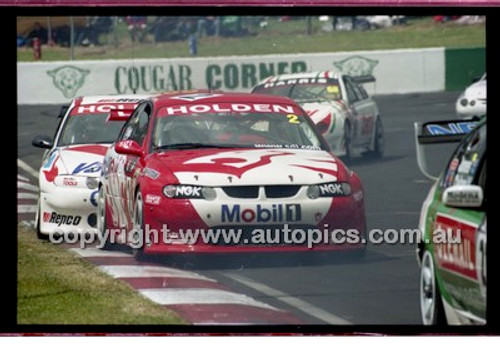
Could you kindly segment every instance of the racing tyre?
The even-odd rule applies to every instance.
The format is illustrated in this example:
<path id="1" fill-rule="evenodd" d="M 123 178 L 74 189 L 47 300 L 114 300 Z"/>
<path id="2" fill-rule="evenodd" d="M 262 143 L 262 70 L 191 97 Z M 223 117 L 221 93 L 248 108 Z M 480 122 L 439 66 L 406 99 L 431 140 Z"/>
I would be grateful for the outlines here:
<path id="1" fill-rule="evenodd" d="M 384 155 L 385 147 L 385 141 L 383 128 L 382 123 L 380 117 L 377 117 L 374 136 L 375 136 L 374 141 L 374 145 L 373 150 L 369 151 L 364 154 L 365 157 L 372 158 L 380 158 Z"/>
<path id="2" fill-rule="evenodd" d="M 98 214 L 97 221 L 97 225 L 98 229 L 105 239 L 102 249 L 109 250 L 113 249 L 112 243 L 110 240 L 111 233 L 110 235 L 107 224 L 107 216 L 106 218 L 107 211 L 106 200 L 104 192 L 104 186 L 101 185 L 99 189 L 98 196 L 98 208 L 97 212 Z"/>
<path id="3" fill-rule="evenodd" d="M 132 253 L 134 257 L 137 261 L 144 261 L 146 256 L 143 249 L 145 241 L 144 231 L 143 210 L 143 202 L 142 195 L 140 191 L 138 191 L 136 196 L 133 217 L 134 237 L 133 235 Z"/>
<path id="4" fill-rule="evenodd" d="M 49 240 L 49 235 L 41 233 L 40 228 L 41 209 L 40 205 L 40 201 L 38 201 L 38 210 L 36 216 L 35 223 L 35 227 L 37 238 L 41 240 Z"/>
<path id="5" fill-rule="evenodd" d="M 423 255 L 421 264 L 420 281 L 420 305 L 422 321 L 424 325 L 437 325 L 446 324 L 446 319 L 439 289 L 436 279 L 436 274 L 433 259 L 431 254 L 427 249 Z"/>
<path id="6" fill-rule="evenodd" d="M 348 162 L 352 161 L 353 155 L 353 150 L 351 132 L 350 125 L 349 123 L 345 123 L 344 128 L 344 140 L 345 154 L 343 158 L 344 162 Z"/>

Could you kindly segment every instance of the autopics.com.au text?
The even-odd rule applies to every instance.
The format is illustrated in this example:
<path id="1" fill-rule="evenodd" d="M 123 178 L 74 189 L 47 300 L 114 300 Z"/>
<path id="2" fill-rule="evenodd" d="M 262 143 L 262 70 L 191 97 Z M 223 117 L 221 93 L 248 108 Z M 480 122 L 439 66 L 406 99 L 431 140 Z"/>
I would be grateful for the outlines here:
<path id="1" fill-rule="evenodd" d="M 227 228 L 191 229 L 178 229 L 174 232 L 165 225 L 160 229 L 153 229 L 146 225 L 144 229 L 135 229 L 128 231 L 121 229 L 109 229 L 103 233 L 96 231 L 81 230 L 67 231 L 60 230 L 49 234 L 49 240 L 54 243 L 79 243 L 81 249 L 91 244 L 98 248 L 103 248 L 105 244 L 122 243 L 127 243 L 133 248 L 140 248 L 145 245 L 158 244 L 178 244 L 191 245 L 195 244 L 222 245 L 244 245 L 248 246 L 277 245 L 303 245 L 310 249 L 319 245 L 328 245 L 391 244 L 416 244 L 422 241 L 422 231 L 418 229 L 372 229 L 366 232 L 355 229 L 329 229 L 327 224 L 323 229 L 314 228 L 310 229 L 295 228 L 285 223 L 281 228 L 262 228 L 256 227 L 249 230 L 235 227 Z M 455 244 L 461 242 L 461 234 L 459 229 L 455 231 L 442 229 L 436 229 L 432 238 L 432 243 L 443 244 L 448 243 Z"/>

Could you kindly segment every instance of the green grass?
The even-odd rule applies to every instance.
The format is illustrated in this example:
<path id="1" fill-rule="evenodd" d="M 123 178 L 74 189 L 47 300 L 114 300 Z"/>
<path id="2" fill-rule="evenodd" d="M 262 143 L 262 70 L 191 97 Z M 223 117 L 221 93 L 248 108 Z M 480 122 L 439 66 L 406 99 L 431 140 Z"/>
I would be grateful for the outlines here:
<path id="1" fill-rule="evenodd" d="M 169 310 L 148 300 L 140 295 L 125 283 L 114 279 L 100 271 L 92 264 L 51 243 L 39 241 L 33 231 L 21 225 L 18 228 L 18 295 L 17 318 L 18 324 L 184 324 L 185 322 Z"/>
<path id="2" fill-rule="evenodd" d="M 251 30 L 256 35 L 239 38 L 200 37 L 198 47 L 198 57 L 268 54 L 306 53 L 386 49 L 437 47 L 486 47 L 485 24 L 461 25 L 454 23 L 435 23 L 429 18 L 421 18 L 409 20 L 408 24 L 384 29 L 365 31 L 340 31 L 326 32 L 321 29 L 324 24 L 314 17 L 312 23 L 313 30 L 311 35 L 305 35 L 305 20 L 294 20 L 286 22 L 279 22 L 276 17 L 268 18 L 269 25 L 264 29 L 253 26 Z M 98 59 L 162 58 L 189 57 L 188 41 L 132 44 L 123 22 L 117 28 L 118 46 L 109 43 L 109 36 L 101 36 L 100 41 L 107 44 L 97 47 L 75 47 L 75 60 Z M 68 60 L 70 56 L 70 48 L 43 46 L 42 51 L 42 61 Z M 33 53 L 30 48 L 22 47 L 18 49 L 18 61 L 33 61 Z M 149 35 L 149 42 L 154 39 Z"/>

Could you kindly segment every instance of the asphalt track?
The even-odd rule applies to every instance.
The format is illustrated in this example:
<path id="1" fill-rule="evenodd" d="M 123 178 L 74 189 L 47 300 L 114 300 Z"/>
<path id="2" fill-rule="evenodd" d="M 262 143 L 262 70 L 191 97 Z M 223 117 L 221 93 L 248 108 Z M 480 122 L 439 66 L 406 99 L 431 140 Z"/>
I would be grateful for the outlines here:
<path id="1" fill-rule="evenodd" d="M 169 268 L 189 271 L 214 280 L 233 291 L 241 293 L 267 305 L 289 312 L 305 324 L 406 325 L 420 325 L 418 290 L 418 268 L 415 256 L 415 245 L 410 243 L 398 244 L 370 244 L 366 258 L 357 261 L 323 253 L 285 253 L 230 255 L 183 255 L 155 260 L 155 264 Z M 420 173 L 416 163 L 413 125 L 414 121 L 425 121 L 455 119 L 454 105 L 458 92 L 441 92 L 435 93 L 380 96 L 375 98 L 382 114 L 386 137 L 386 154 L 383 159 L 375 160 L 357 159 L 349 166 L 361 176 L 365 190 L 368 229 L 414 229 L 418 227 L 419 211 L 432 183 Z M 57 116 L 60 105 L 18 106 L 18 158 L 35 170 L 40 167 L 42 150 L 31 146 L 31 141 L 35 134 L 53 135 L 57 124 Z M 446 163 L 453 146 L 438 146 L 433 154 L 432 166 L 436 172 Z M 23 169 L 19 169 L 20 173 L 34 181 L 32 176 Z"/>

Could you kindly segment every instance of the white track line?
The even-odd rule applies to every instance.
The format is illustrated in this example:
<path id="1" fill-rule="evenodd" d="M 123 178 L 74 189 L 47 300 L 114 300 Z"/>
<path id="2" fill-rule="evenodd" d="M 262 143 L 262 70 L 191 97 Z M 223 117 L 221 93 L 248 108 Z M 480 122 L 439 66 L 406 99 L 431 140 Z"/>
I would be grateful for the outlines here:
<path id="1" fill-rule="evenodd" d="M 225 275 L 234 280 L 266 295 L 267 296 L 275 298 L 305 313 L 323 321 L 329 324 L 351 324 L 351 322 L 317 307 L 307 302 L 295 297 L 288 296 L 283 292 L 258 282 L 246 277 L 231 273 L 225 273 Z"/>
<path id="2" fill-rule="evenodd" d="M 159 289 L 140 289 L 138 290 L 141 294 L 155 302 L 162 305 L 183 304 L 235 304 L 258 307 L 277 311 L 277 309 L 265 303 L 256 300 L 245 295 L 228 291 L 217 289 L 191 288 L 161 288 Z"/>
<path id="3" fill-rule="evenodd" d="M 187 278 L 210 281 L 216 281 L 212 279 L 193 272 L 186 271 L 164 267 L 156 266 L 123 265 L 103 265 L 99 266 L 104 272 L 116 278 L 145 278 L 154 277 Z"/>
<path id="4" fill-rule="evenodd" d="M 24 170 L 34 177 L 38 180 L 38 172 L 20 159 L 18 157 L 17 162 L 18 167 Z"/>
<path id="5" fill-rule="evenodd" d="M 33 184 L 27 183 L 20 181 L 17 182 L 17 187 L 32 191 L 38 192 L 38 187 L 34 186 Z"/>
<path id="6" fill-rule="evenodd" d="M 29 182 L 30 180 L 27 178 L 23 176 L 18 174 L 17 176 L 18 180 L 21 180 L 25 182 Z"/>
<path id="7" fill-rule="evenodd" d="M 83 257 L 132 257 L 132 255 L 126 253 L 110 251 L 103 250 L 96 248 L 84 248 L 86 249 L 78 248 L 71 248 L 70 250 Z"/>
<path id="8" fill-rule="evenodd" d="M 17 212 L 20 213 L 36 213 L 37 209 L 37 205 L 18 205 L 17 208 Z"/>
<path id="9" fill-rule="evenodd" d="M 33 199 L 37 200 L 38 198 L 38 194 L 32 193 L 17 193 L 17 198 L 20 199 Z"/>
<path id="10" fill-rule="evenodd" d="M 34 227 L 35 225 L 35 221 L 33 220 L 29 221 L 21 221 L 21 223 L 29 227 Z"/>

